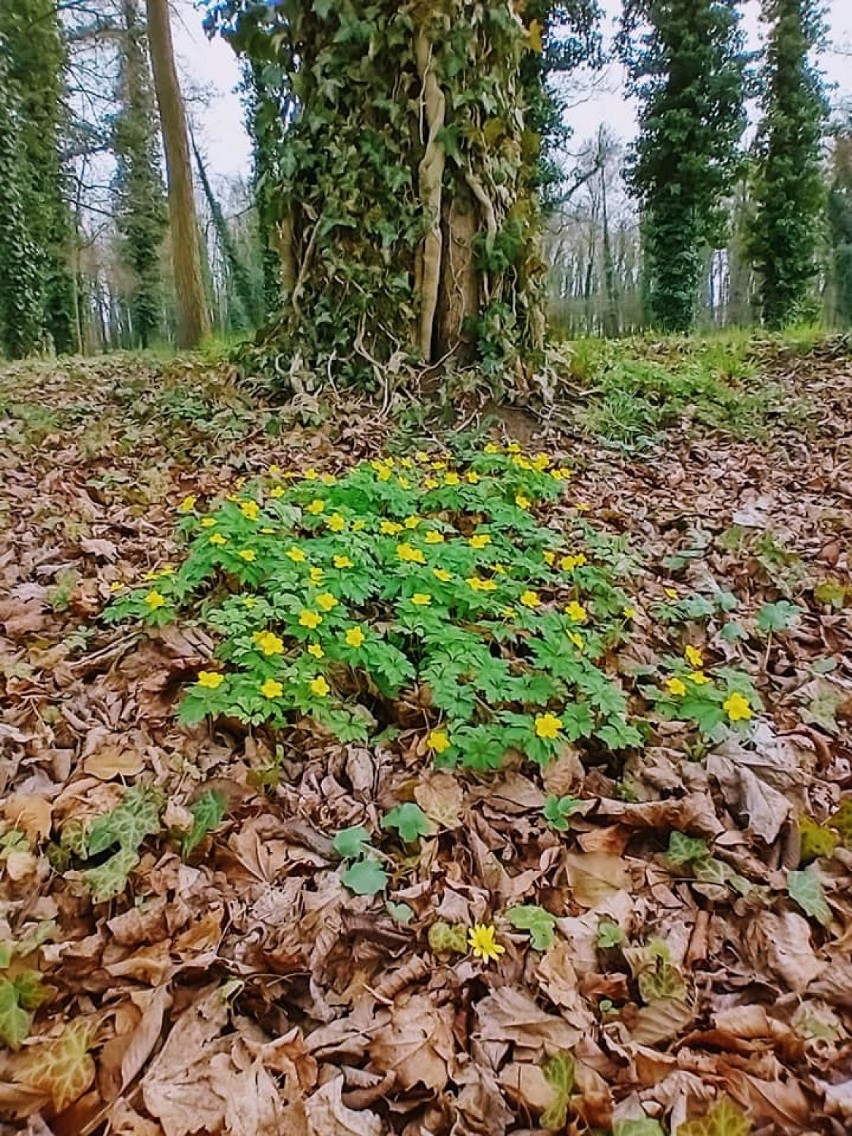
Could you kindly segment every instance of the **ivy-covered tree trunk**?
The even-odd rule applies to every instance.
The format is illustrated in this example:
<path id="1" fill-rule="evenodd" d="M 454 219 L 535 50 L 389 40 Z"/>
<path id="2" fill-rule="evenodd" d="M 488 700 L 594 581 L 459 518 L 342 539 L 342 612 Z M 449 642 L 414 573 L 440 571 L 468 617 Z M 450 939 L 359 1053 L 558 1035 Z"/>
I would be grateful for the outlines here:
<path id="1" fill-rule="evenodd" d="M 538 252 L 539 208 L 537 193 L 540 147 L 526 60 L 542 52 L 546 23 L 530 18 L 536 6 L 547 13 L 553 5 L 477 0 L 377 0 L 361 6 L 340 0 L 284 0 L 275 6 L 220 4 L 214 20 L 249 59 L 274 59 L 298 109 L 284 136 L 277 197 L 281 207 L 283 308 L 272 336 L 276 352 L 283 348 L 317 371 L 331 364 L 344 380 L 363 381 L 365 374 L 394 368 L 406 361 L 434 364 L 449 358 L 478 362 L 492 374 L 522 367 L 544 344 L 543 265 Z"/>
<path id="2" fill-rule="evenodd" d="M 760 299 L 764 322 L 771 327 L 778 327 L 815 314 L 816 302 L 811 290 L 818 271 L 817 251 L 823 239 L 826 192 L 820 149 L 827 107 L 821 77 L 808 58 L 823 34 L 822 4 L 817 0 L 763 0 L 763 17 L 770 27 L 763 79 L 763 120 L 758 132 L 756 172 L 753 191 L 756 207 L 750 247 L 760 280 Z"/>

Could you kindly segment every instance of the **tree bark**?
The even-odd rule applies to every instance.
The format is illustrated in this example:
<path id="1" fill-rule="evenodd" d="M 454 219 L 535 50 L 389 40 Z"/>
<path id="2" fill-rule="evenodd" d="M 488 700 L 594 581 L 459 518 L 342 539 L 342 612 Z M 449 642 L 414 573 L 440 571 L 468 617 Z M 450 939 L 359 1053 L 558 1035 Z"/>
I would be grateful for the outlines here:
<path id="1" fill-rule="evenodd" d="M 148 40 L 166 159 L 172 255 L 178 311 L 178 347 L 195 348 L 211 328 L 204 292 L 186 115 L 175 64 L 167 0 L 146 0 L 148 23 Z"/>

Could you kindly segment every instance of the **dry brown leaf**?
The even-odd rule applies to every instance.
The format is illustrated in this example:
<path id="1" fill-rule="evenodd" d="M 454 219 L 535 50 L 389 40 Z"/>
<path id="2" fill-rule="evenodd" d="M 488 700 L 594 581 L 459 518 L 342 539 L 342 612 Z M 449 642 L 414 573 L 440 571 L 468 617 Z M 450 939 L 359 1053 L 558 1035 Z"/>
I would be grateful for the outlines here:
<path id="1" fill-rule="evenodd" d="M 370 1110 L 353 1111 L 344 1105 L 341 1098 L 345 1079 L 341 1076 L 327 1083 L 311 1096 L 306 1103 L 306 1109 L 310 1136 L 383 1136 L 383 1127 L 379 1116 Z"/>
<path id="2" fill-rule="evenodd" d="M 452 1033 L 454 1014 L 452 1006 L 437 1007 L 428 995 L 415 994 L 398 998 L 387 1013 L 387 1021 L 376 1030 L 368 1051 L 373 1063 L 380 1072 L 395 1072 L 397 1082 L 406 1091 L 421 1083 L 436 1093 L 444 1089 L 452 1071 L 454 1049 Z"/>
<path id="3" fill-rule="evenodd" d="M 431 821 L 451 830 L 457 828 L 461 822 L 461 812 L 463 804 L 463 792 L 457 779 L 450 773 L 442 771 L 425 774 L 414 790 L 415 799 Z"/>
<path id="4" fill-rule="evenodd" d="M 626 888 L 630 882 L 625 862 L 619 857 L 601 851 L 584 854 L 567 853 L 563 860 L 576 902 L 582 907 L 593 908 L 613 894 Z"/>
<path id="5" fill-rule="evenodd" d="M 485 1041 L 512 1043 L 531 1050 L 553 1052 L 572 1049 L 581 1036 L 579 1030 L 571 1028 L 565 1020 L 541 1010 L 532 997 L 524 991 L 508 986 L 502 986 L 477 1004 L 475 1011 L 478 1028 L 478 1036 Z"/>
<path id="6" fill-rule="evenodd" d="M 50 836 L 52 821 L 52 807 L 50 801 L 44 797 L 29 793 L 20 793 L 7 798 L 2 807 L 3 816 L 9 825 L 24 833 L 31 844 L 36 844 Z"/>

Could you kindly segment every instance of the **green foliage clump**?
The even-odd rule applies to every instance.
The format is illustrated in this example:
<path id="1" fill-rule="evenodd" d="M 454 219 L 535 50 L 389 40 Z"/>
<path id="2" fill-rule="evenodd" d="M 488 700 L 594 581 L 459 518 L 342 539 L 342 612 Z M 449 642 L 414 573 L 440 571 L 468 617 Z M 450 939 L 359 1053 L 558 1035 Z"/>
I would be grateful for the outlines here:
<path id="1" fill-rule="evenodd" d="M 627 700 L 619 682 L 602 668 L 603 656 L 627 633 L 626 598 L 607 562 L 608 542 L 583 522 L 574 521 L 572 534 L 545 525 L 537 514 L 560 497 L 570 471 L 553 468 L 546 454 L 528 458 L 514 443 L 506 453 L 491 444 L 465 464 L 419 452 L 415 457 L 364 462 L 341 478 L 309 470 L 301 479 L 276 471 L 201 516 L 189 497 L 182 528 L 192 542 L 185 564 L 114 601 L 108 618 L 142 617 L 157 626 L 173 620 L 181 608 L 194 611 L 220 638 L 220 666 L 202 671 L 182 702 L 182 718 L 191 723 L 215 714 L 280 728 L 307 716 L 342 740 L 361 740 L 407 726 L 413 713 L 423 725 L 422 745 L 439 763 L 493 770 L 513 751 L 544 765 L 569 741 L 588 739 L 610 751 L 641 744 L 641 734 L 627 719 Z"/>
<path id="2" fill-rule="evenodd" d="M 815 301 L 810 292 L 818 271 L 817 252 L 821 244 L 826 190 L 822 168 L 821 143 L 827 108 L 822 79 L 808 57 L 824 34 L 823 7 L 819 0 L 763 0 L 763 18 L 771 27 L 767 45 L 762 95 L 763 117 L 758 136 L 753 193 L 757 208 L 750 240 L 751 252 L 760 277 L 760 298 L 764 322 L 775 329 L 814 314 Z"/>
<path id="3" fill-rule="evenodd" d="M 640 99 L 640 135 L 633 148 L 628 182 L 642 209 L 647 281 L 646 289 L 654 323 L 664 330 L 686 331 L 693 325 L 706 246 L 716 244 L 722 234 L 722 199 L 731 192 L 740 162 L 738 144 L 746 123 L 744 104 L 746 55 L 737 0 L 626 0 L 619 42 L 620 53 L 628 69 L 630 92 Z"/>

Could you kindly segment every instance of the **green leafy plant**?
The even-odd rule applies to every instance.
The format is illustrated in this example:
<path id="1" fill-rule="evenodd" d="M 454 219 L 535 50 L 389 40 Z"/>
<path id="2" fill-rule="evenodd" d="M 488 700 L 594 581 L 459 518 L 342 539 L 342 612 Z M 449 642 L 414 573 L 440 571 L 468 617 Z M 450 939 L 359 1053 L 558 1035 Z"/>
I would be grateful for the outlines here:
<path id="1" fill-rule="evenodd" d="M 567 831 L 570 827 L 570 816 L 584 804 L 582 800 L 568 796 L 558 797 L 550 794 L 546 799 L 543 814 L 545 819 L 550 827 L 558 831 Z"/>
<path id="2" fill-rule="evenodd" d="M 411 843 L 433 831 L 433 827 L 431 822 L 419 805 L 412 803 L 405 803 L 389 811 L 382 820 L 382 827 L 386 829 L 395 829 L 404 842 Z"/>
<path id="3" fill-rule="evenodd" d="M 182 835 L 180 839 L 181 852 L 184 857 L 188 857 L 210 832 L 216 829 L 225 817 L 227 809 L 227 804 L 224 795 L 217 790 L 207 790 L 196 801 L 191 804 L 189 810 L 193 817 L 193 825 L 189 832 Z"/>
<path id="4" fill-rule="evenodd" d="M 531 945 L 536 950 L 546 951 L 555 941 L 555 932 L 556 918 L 549 912 L 537 905 L 529 904 L 509 908 L 505 915 L 514 928 L 529 931 Z"/>
<path id="5" fill-rule="evenodd" d="M 816 871 L 812 866 L 801 870 L 788 872 L 787 877 L 788 894 L 807 915 L 817 920 L 821 925 L 826 926 L 830 924 L 832 919 L 831 911 L 826 900 L 822 883 Z"/>

